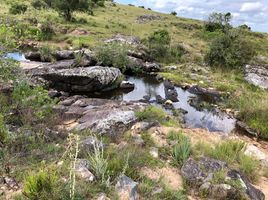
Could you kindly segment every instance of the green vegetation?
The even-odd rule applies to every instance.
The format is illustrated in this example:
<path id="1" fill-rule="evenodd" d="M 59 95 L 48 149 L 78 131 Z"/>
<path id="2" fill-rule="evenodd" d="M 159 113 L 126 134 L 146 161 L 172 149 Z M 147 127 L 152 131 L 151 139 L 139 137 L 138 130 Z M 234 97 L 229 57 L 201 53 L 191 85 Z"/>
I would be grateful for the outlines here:
<path id="1" fill-rule="evenodd" d="M 113 66 L 118 68 L 123 72 L 125 71 L 126 67 L 126 66 L 129 62 L 129 60 L 127 56 L 128 49 L 126 45 L 115 43 L 110 43 L 106 44 L 100 45 L 98 49 L 97 48 L 96 56 L 99 62 L 106 66 Z"/>
<path id="2" fill-rule="evenodd" d="M 60 191 L 57 184 L 59 180 L 55 172 L 46 170 L 40 170 L 38 173 L 30 175 L 27 177 L 24 185 L 24 189 L 23 193 L 28 199 L 33 200 L 43 200 L 47 199 L 48 195 L 51 199 L 59 199 L 60 195 Z"/>
<path id="3" fill-rule="evenodd" d="M 5 124 L 4 117 L 1 113 L 0 115 L 0 144 L 4 143 L 8 135 L 8 131 Z"/>
<path id="4" fill-rule="evenodd" d="M 253 182 L 257 182 L 259 177 L 260 164 L 259 161 L 255 160 L 255 159 L 244 154 L 245 147 L 245 143 L 240 141 L 230 140 L 225 141 L 221 142 L 213 147 L 205 143 L 199 142 L 194 146 L 193 154 L 197 157 L 204 156 L 208 156 L 214 158 L 218 160 L 224 161 L 230 166 L 239 169 L 249 180 Z M 221 173 L 220 172 L 219 176 L 223 174 Z M 216 177 L 216 179 L 220 179 L 218 178 Z"/>
<path id="5" fill-rule="evenodd" d="M 18 3 L 13 3 L 15 4 L 12 4 L 9 10 L 10 14 L 16 15 L 17 14 L 24 14 L 27 10 L 27 5 Z"/>

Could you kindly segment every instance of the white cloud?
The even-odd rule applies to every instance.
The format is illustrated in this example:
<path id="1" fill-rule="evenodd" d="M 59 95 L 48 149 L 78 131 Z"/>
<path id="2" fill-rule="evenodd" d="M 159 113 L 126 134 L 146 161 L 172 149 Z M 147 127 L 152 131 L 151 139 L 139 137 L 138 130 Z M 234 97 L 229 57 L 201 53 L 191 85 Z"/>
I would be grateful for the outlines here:
<path id="1" fill-rule="evenodd" d="M 251 12 L 262 11 L 264 9 L 264 5 L 263 7 L 262 3 L 258 2 L 246 2 L 248 3 L 243 3 L 241 6 L 240 11 L 243 12 Z"/>

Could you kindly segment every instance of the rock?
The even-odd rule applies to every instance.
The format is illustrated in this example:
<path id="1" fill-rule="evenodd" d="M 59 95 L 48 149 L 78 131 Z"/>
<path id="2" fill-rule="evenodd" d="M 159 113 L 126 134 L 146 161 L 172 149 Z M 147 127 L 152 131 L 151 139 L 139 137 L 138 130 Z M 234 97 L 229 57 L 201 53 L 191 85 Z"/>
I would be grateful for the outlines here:
<path id="1" fill-rule="evenodd" d="M 136 134 L 134 135 L 133 136 L 133 143 L 138 146 L 142 146 L 141 147 L 145 145 L 145 143 L 141 136 L 142 135 L 138 135 Z"/>
<path id="2" fill-rule="evenodd" d="M 123 43 L 131 45 L 139 45 L 141 43 L 139 39 L 136 37 L 132 36 L 128 36 L 120 34 L 118 34 L 109 39 L 105 40 L 105 43 L 109 43 L 116 42 Z"/>
<path id="3" fill-rule="evenodd" d="M 156 102 L 159 104 L 163 104 L 165 101 L 164 97 L 163 99 L 161 95 L 156 95 Z"/>
<path id="4" fill-rule="evenodd" d="M 153 122 L 138 122 L 131 127 L 131 131 L 135 134 L 138 134 L 149 129 L 155 125 L 157 125 Z"/>
<path id="5" fill-rule="evenodd" d="M 258 135 L 256 131 L 252 129 L 243 122 L 241 121 L 237 121 L 236 123 L 236 127 L 238 130 L 238 131 L 242 132 L 242 133 L 247 135 L 251 137 L 258 137 Z"/>
<path id="6" fill-rule="evenodd" d="M 208 101 L 219 101 L 221 98 L 221 96 L 219 92 L 214 89 L 206 89 L 199 86 L 197 85 L 195 85 L 188 88 L 188 92 L 189 92 L 193 94 L 199 95 L 203 98 L 204 98 Z"/>
<path id="7" fill-rule="evenodd" d="M 89 169 L 89 164 L 88 160 L 84 159 L 81 159 L 77 160 L 77 161 L 75 165 L 75 173 L 86 181 L 90 182 L 94 181 L 95 177 L 94 176 L 89 170 L 88 167 Z"/>
<path id="8" fill-rule="evenodd" d="M 147 95 L 143 96 L 143 100 L 146 102 L 149 102 L 151 98 L 151 96 L 150 95 Z"/>
<path id="9" fill-rule="evenodd" d="M 166 68 L 170 71 L 178 70 L 176 69 L 179 67 L 176 66 L 169 66 Z"/>
<path id="10" fill-rule="evenodd" d="M 118 196 L 120 200 L 138 200 L 139 198 L 138 192 L 137 191 L 138 187 L 138 183 L 133 181 L 133 180 L 128 177 L 124 175 L 121 175 L 118 179 L 118 180 L 115 187 L 116 187 L 117 193 L 118 191 Z"/>
<path id="11" fill-rule="evenodd" d="M 106 134 L 110 136 L 118 136 L 132 126 L 137 120 L 135 115 L 135 111 L 143 110 L 147 105 L 143 103 L 137 102 L 125 102 L 114 100 L 99 99 L 95 99 L 87 98 L 79 96 L 74 96 L 72 97 L 67 97 L 64 101 L 59 103 L 55 108 L 61 117 L 62 121 L 67 121 L 71 119 L 76 121 L 77 125 L 72 128 L 79 130 L 90 130 L 94 133 L 99 134 Z"/>
<path id="12" fill-rule="evenodd" d="M 120 88 L 123 89 L 129 89 L 134 90 L 135 86 L 135 84 L 131 82 L 127 81 L 122 81 L 120 85 Z"/>
<path id="13" fill-rule="evenodd" d="M 127 65 L 126 66 L 126 70 L 129 72 L 135 73 L 140 72 L 146 73 L 155 72 L 159 72 L 161 68 L 159 64 L 158 63 L 150 62 L 145 61 L 139 58 L 135 58 L 135 57 L 128 56 L 129 61 Z"/>
<path id="14" fill-rule="evenodd" d="M 229 172 L 228 170 L 227 176 L 233 180 L 238 180 L 241 184 L 242 187 L 245 188 L 246 192 L 242 194 L 245 196 L 245 199 L 258 200 L 265 200 L 265 196 L 262 191 L 261 191 L 250 184 L 249 180 L 237 171 L 235 170 L 230 170 Z"/>
<path id="15" fill-rule="evenodd" d="M 48 92 L 49 97 L 52 98 L 57 98 L 61 96 L 62 95 L 61 92 L 60 92 L 56 90 L 50 89 Z"/>
<path id="16" fill-rule="evenodd" d="M 159 157 L 158 148 L 152 147 L 150 150 L 150 155 L 155 158 L 158 158 Z"/>
<path id="17" fill-rule="evenodd" d="M 174 101 L 172 102 L 176 102 L 180 101 L 178 99 L 178 94 L 175 87 L 174 86 L 170 81 L 164 81 L 165 93 L 166 99 L 169 100 Z"/>
<path id="18" fill-rule="evenodd" d="M 266 65 L 256 65 L 254 66 L 250 65 L 246 65 L 244 69 L 245 73 L 245 79 L 250 83 L 254 85 L 267 90 L 268 88 L 268 66 Z"/>
<path id="19" fill-rule="evenodd" d="M 104 144 L 96 138 L 91 136 L 88 137 L 80 142 L 80 150 L 84 152 L 87 152 L 94 151 L 94 147 L 97 147 L 104 148 Z"/>
<path id="20" fill-rule="evenodd" d="M 169 100 L 166 100 L 163 106 L 165 107 L 163 108 L 169 109 L 173 109 L 174 108 L 173 103 L 172 101 L 168 99 Z"/>
<path id="21" fill-rule="evenodd" d="M 96 199 L 97 200 L 110 200 L 110 197 L 109 199 L 105 193 L 102 193 L 98 195 Z"/>
<path id="22" fill-rule="evenodd" d="M 261 162 L 264 166 L 268 166 L 268 158 L 265 153 L 261 151 L 258 147 L 252 144 L 249 144 L 248 146 L 247 144 L 244 154 L 255 158 L 260 161 L 261 161 Z"/>
<path id="23" fill-rule="evenodd" d="M 73 51 L 67 50 L 60 50 L 62 51 L 57 51 L 53 53 L 52 52 L 52 56 L 56 59 L 55 60 L 59 61 L 62 60 L 67 60 L 74 59 L 75 57 L 75 53 Z"/>
<path id="24" fill-rule="evenodd" d="M 139 16 L 136 21 L 139 23 L 146 23 L 152 21 L 158 20 L 162 20 L 163 18 L 159 15 L 144 14 L 144 15 Z"/>
<path id="25" fill-rule="evenodd" d="M 209 158 L 203 157 L 199 161 L 193 160 L 195 159 L 190 158 L 186 161 L 182 167 L 181 171 L 183 178 L 201 193 L 205 192 L 208 197 L 215 199 L 243 199 L 260 200 L 264 200 L 264 195 L 261 191 L 257 189 L 252 185 L 250 183 L 242 174 L 237 171 L 230 169 L 225 162 Z M 221 183 L 213 183 L 213 174 L 221 170 L 225 170 L 227 172 L 225 180 L 229 182 L 231 181 L 235 181 L 241 184 L 240 186 L 236 188 L 230 185 L 224 181 Z"/>
<path id="26" fill-rule="evenodd" d="M 33 72 L 33 76 L 42 78 L 49 82 L 49 87 L 57 89 L 62 91 L 71 92 L 85 92 L 106 91 L 114 89 L 118 87 L 121 81 L 123 75 L 121 74 L 120 70 L 116 68 L 106 67 L 94 66 L 96 67 L 77 68 L 65 69 L 55 69 L 55 68 L 44 70 L 38 70 Z"/>
<path id="27" fill-rule="evenodd" d="M 41 61 L 41 53 L 37 52 L 27 52 L 29 53 L 25 53 L 25 57 L 27 60 L 34 61 Z"/>

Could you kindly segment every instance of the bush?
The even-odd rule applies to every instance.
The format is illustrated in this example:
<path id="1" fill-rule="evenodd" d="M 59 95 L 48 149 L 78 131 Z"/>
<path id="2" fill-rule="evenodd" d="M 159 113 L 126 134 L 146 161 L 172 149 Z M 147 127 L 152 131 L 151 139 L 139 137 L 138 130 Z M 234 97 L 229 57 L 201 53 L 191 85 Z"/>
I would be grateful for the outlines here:
<path id="1" fill-rule="evenodd" d="M 57 186 L 58 178 L 55 172 L 50 170 L 40 170 L 38 173 L 31 175 L 28 176 L 25 181 L 24 186 L 23 193 L 28 199 L 33 200 L 46 200 L 49 196 L 49 199 L 59 199 L 55 197 L 58 196 L 60 191 L 57 191 Z"/>
<path id="2" fill-rule="evenodd" d="M 259 174 L 258 173 L 260 164 L 259 161 L 258 161 L 254 159 L 249 156 L 242 154 L 239 158 L 239 168 L 242 173 L 252 182 L 256 182 L 258 180 L 259 176 Z"/>
<path id="3" fill-rule="evenodd" d="M 15 81 L 19 76 L 18 75 L 20 71 L 19 65 L 18 62 L 15 61 L 11 59 L 0 59 L 0 83 L 8 83 L 11 79 L 11 81 Z"/>
<path id="4" fill-rule="evenodd" d="M 219 36 L 214 40 L 213 40 L 210 45 L 209 50 L 205 56 L 205 62 L 211 66 L 218 67 L 224 67 L 239 68 L 246 64 L 254 57 L 255 53 L 255 51 L 252 44 L 244 39 L 239 35 L 233 37 L 230 33 Z"/>
<path id="5" fill-rule="evenodd" d="M 100 45 L 100 46 L 97 50 L 96 55 L 99 62 L 106 66 L 113 66 L 118 68 L 123 72 L 125 71 L 126 67 L 126 66 L 129 62 L 128 56 L 127 53 L 128 53 L 127 46 L 122 44 L 116 43 L 107 43 L 109 44 Z"/>
<path id="6" fill-rule="evenodd" d="M 175 11 L 173 11 L 169 14 L 176 16 L 177 14 L 177 12 Z"/>
<path id="7" fill-rule="evenodd" d="M 8 135 L 8 132 L 7 128 L 5 124 L 4 117 L 1 113 L 0 115 L 0 144 L 5 142 L 6 139 Z"/>
<path id="8" fill-rule="evenodd" d="M 52 24 L 49 22 L 44 22 L 46 23 L 42 24 L 40 30 L 41 30 L 40 37 L 39 39 L 44 40 L 50 40 L 55 34 Z"/>
<path id="9" fill-rule="evenodd" d="M 15 4 L 12 4 L 9 10 L 9 13 L 14 15 L 19 14 L 24 14 L 27 10 L 28 6 L 27 8 L 27 5 L 18 3 L 13 3 Z"/>
<path id="10" fill-rule="evenodd" d="M 14 109 L 18 112 L 18 116 L 23 124 L 30 124 L 44 119 L 51 113 L 53 105 L 54 105 L 54 100 L 51 99 L 48 94 L 48 91 L 44 90 L 42 87 L 38 86 L 33 88 L 25 82 L 21 82 L 14 86 L 14 89 L 12 93 L 12 101 Z"/>
<path id="11" fill-rule="evenodd" d="M 227 29 L 231 28 L 230 22 L 231 18 L 232 18 L 231 13 L 211 13 L 207 21 L 205 23 L 205 30 L 211 32 L 215 32 L 213 31 L 220 30 L 225 31 L 225 29 Z"/>
<path id="12" fill-rule="evenodd" d="M 42 46 L 39 50 L 39 51 L 41 55 L 41 61 L 45 62 L 49 62 L 53 61 L 53 57 L 52 54 L 53 50 L 47 45 Z"/>
<path id="13" fill-rule="evenodd" d="M 151 59 L 155 59 L 156 61 L 168 63 L 174 62 L 178 62 L 183 54 L 185 53 L 185 49 L 180 45 L 179 44 L 175 45 L 170 45 L 171 41 L 171 39 L 168 31 L 164 30 L 158 30 L 160 31 L 156 31 L 149 36 L 144 42 L 148 49 L 149 56 Z"/>
<path id="14" fill-rule="evenodd" d="M 158 107 L 150 105 L 151 106 L 149 106 L 142 111 L 136 112 L 136 116 L 140 119 L 138 120 L 155 120 L 161 122 L 165 121 L 167 117 L 167 113 L 162 109 Z"/>
<path id="15" fill-rule="evenodd" d="M 34 0 L 31 4 L 34 8 L 39 10 L 47 8 L 49 6 L 42 0 Z"/>
<path id="16" fill-rule="evenodd" d="M 241 141 L 229 140 L 227 141 L 222 142 L 215 147 L 210 153 L 209 151 L 210 156 L 218 160 L 221 160 L 227 162 L 228 164 L 232 164 L 239 160 L 239 156 L 243 153 L 245 145 L 245 143 Z"/>

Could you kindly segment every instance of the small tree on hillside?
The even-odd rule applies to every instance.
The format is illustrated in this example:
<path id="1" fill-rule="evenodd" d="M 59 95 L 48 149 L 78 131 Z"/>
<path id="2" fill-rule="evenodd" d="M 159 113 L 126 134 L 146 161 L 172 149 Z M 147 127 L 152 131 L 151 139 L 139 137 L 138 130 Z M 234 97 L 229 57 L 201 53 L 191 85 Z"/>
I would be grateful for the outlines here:
<path id="1" fill-rule="evenodd" d="M 59 12 L 59 14 L 63 16 L 67 21 L 71 21 L 73 12 L 76 11 L 87 12 L 92 13 L 92 7 L 99 6 L 104 6 L 104 0 L 45 0 L 48 1 L 52 1 L 51 6 Z"/>
<path id="2" fill-rule="evenodd" d="M 209 15 L 208 19 L 205 24 L 205 29 L 208 31 L 212 32 L 219 29 L 224 31 L 227 27 L 227 29 L 231 28 L 230 22 L 232 18 L 231 13 L 229 12 L 227 13 L 213 13 Z"/>

